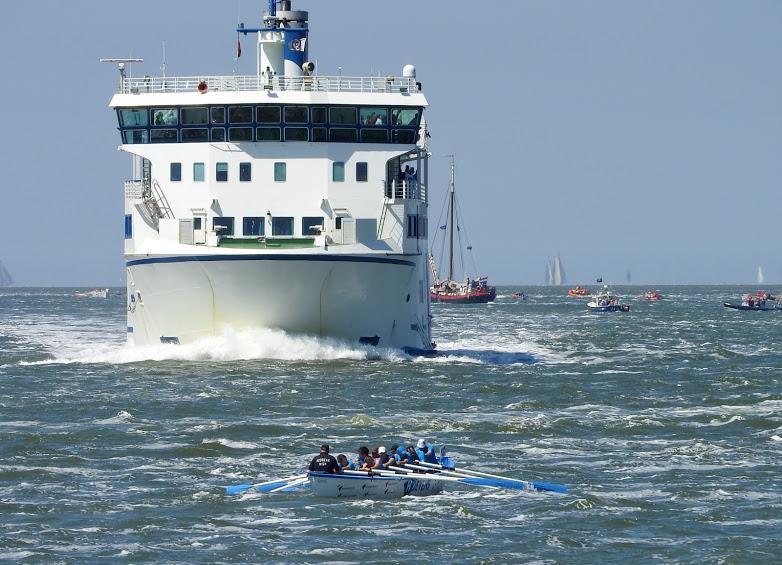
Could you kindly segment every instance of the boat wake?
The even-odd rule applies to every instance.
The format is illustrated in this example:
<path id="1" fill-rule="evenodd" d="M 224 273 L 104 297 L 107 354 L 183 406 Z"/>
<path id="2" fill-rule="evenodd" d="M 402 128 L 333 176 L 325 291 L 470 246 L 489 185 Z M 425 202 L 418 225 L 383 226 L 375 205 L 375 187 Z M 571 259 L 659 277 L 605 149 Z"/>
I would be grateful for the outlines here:
<path id="1" fill-rule="evenodd" d="M 19 365 L 74 364 L 125 364 L 152 361 L 215 361 L 222 362 L 256 360 L 298 361 L 369 360 L 380 360 L 395 361 L 409 359 L 404 353 L 395 350 L 354 344 L 336 339 L 307 336 L 295 336 L 280 330 L 260 329 L 237 331 L 227 328 L 220 335 L 202 338 L 190 344 L 176 345 L 165 344 L 133 347 L 115 342 L 98 343 L 74 342 L 69 343 L 61 341 L 59 347 L 49 348 L 50 359 L 31 361 L 21 361 Z"/>

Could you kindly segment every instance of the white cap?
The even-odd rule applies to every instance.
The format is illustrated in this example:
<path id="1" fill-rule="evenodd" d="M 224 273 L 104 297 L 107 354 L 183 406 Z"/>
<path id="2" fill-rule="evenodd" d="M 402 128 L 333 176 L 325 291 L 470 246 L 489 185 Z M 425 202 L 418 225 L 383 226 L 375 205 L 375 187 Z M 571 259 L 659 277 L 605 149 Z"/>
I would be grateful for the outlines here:
<path id="1" fill-rule="evenodd" d="M 424 439 L 423 438 L 418 440 L 417 445 L 418 448 L 422 448 L 426 447 L 426 443 Z"/>
<path id="2" fill-rule="evenodd" d="M 378 450 L 378 453 L 387 453 L 386 447 L 382 446 L 380 446 Z"/>

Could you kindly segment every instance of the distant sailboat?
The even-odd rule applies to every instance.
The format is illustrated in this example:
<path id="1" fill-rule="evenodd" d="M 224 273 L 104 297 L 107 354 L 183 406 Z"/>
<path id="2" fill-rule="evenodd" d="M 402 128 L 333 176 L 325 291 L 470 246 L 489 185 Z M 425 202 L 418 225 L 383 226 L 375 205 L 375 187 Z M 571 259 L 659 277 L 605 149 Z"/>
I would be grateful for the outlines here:
<path id="1" fill-rule="evenodd" d="M 0 260 L 0 287 L 11 286 L 14 282 L 13 278 L 10 273 Z"/>
<path id="2" fill-rule="evenodd" d="M 552 265 L 550 261 L 546 263 L 546 269 L 545 282 L 546 286 L 549 286 L 553 284 L 553 276 Z"/>
<path id="3" fill-rule="evenodd" d="M 554 261 L 552 277 L 552 284 L 556 286 L 560 286 L 566 282 L 565 276 L 560 257 L 558 254 Z"/>
<path id="4" fill-rule="evenodd" d="M 765 279 L 763 270 L 762 266 L 758 266 L 757 273 L 757 283 L 759 284 L 763 284 L 765 283 Z"/>

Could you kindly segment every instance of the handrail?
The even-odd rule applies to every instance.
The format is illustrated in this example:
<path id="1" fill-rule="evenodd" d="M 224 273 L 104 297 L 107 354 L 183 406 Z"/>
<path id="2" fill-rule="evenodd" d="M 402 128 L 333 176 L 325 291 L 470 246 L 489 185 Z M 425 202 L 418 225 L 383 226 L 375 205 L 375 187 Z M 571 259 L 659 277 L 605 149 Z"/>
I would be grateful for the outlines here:
<path id="1" fill-rule="evenodd" d="M 221 91 L 235 92 L 240 91 L 262 91 L 266 90 L 281 91 L 386 93 L 413 93 L 421 91 L 414 77 L 371 77 L 317 76 L 288 77 L 276 76 L 271 78 L 255 75 L 246 76 L 230 75 L 224 76 L 181 77 L 127 77 L 121 80 L 120 94 L 170 93 L 201 92 L 199 85 L 205 82 L 208 92 Z"/>

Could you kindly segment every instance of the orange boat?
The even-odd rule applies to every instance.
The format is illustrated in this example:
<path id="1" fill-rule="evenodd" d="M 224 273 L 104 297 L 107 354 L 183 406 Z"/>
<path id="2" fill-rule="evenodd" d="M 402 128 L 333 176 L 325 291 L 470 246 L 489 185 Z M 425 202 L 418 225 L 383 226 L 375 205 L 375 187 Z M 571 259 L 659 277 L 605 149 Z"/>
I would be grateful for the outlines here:
<path id="1" fill-rule="evenodd" d="M 649 301 L 658 301 L 662 298 L 659 292 L 655 291 L 650 291 L 645 293 L 642 297 L 642 299 Z"/>
<path id="2" fill-rule="evenodd" d="M 575 297 L 586 297 L 591 295 L 591 291 L 587 288 L 579 287 L 581 286 L 577 286 L 568 291 L 568 296 Z"/>

